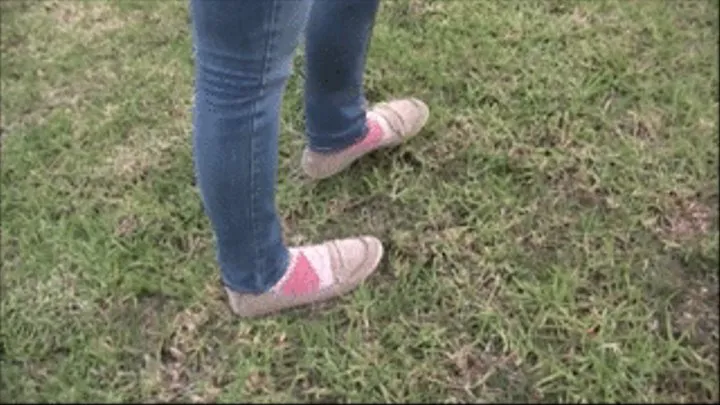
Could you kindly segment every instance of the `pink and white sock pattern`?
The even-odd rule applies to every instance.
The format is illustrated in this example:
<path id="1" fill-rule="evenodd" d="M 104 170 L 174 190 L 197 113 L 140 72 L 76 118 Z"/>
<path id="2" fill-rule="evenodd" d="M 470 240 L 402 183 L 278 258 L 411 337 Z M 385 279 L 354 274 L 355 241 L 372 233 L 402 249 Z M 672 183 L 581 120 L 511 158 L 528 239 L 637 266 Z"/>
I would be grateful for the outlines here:
<path id="1" fill-rule="evenodd" d="M 368 151 L 378 147 L 382 143 L 384 134 L 383 129 L 377 120 L 372 119 L 368 119 L 367 122 L 368 131 L 365 137 L 350 148 L 357 150 Z"/>
<path id="2" fill-rule="evenodd" d="M 330 262 L 329 254 L 326 246 L 314 246 L 305 248 L 296 248 L 290 249 L 290 255 L 291 259 L 286 273 L 273 289 L 276 292 L 288 296 L 297 296 L 316 292 L 331 285 L 334 281 L 334 278 Z"/>

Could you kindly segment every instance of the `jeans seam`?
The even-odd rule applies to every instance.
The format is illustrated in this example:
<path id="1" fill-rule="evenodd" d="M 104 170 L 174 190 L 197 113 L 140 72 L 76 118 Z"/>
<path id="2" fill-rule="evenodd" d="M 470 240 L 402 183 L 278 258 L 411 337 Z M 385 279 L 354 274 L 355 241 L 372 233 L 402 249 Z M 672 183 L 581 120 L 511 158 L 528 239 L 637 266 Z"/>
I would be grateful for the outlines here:
<path id="1" fill-rule="evenodd" d="M 258 226 L 255 213 L 258 206 L 257 173 L 259 165 L 257 162 L 258 156 L 257 124 L 258 110 L 258 101 L 252 103 L 251 121 L 252 135 L 250 140 L 251 146 L 251 171 L 250 182 L 251 196 L 250 219 L 252 229 L 253 239 L 254 262 L 255 270 L 260 274 L 259 267 L 261 260 L 258 242 Z M 278 14 L 278 0 L 273 0 L 269 21 L 270 26 L 268 28 L 270 33 L 263 57 L 261 71 L 260 88 L 258 100 L 264 100 L 268 76 L 268 71 L 271 64 L 271 58 L 275 45 L 276 34 L 275 29 L 277 25 Z"/>

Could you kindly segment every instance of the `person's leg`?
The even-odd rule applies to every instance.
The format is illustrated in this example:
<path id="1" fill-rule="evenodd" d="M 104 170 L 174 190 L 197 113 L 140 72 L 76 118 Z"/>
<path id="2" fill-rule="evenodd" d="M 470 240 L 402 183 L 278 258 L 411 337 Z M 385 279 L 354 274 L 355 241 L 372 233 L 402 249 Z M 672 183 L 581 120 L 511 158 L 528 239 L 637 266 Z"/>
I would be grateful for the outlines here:
<path id="1" fill-rule="evenodd" d="M 269 0 L 262 1 L 190 0 L 195 56 L 194 152 L 197 178 L 205 209 L 211 221 L 216 238 L 218 259 L 224 283 L 236 292 L 263 293 L 281 278 L 288 264 L 288 252 L 283 242 L 281 226 L 276 213 L 275 194 L 279 116 L 284 88 L 291 69 L 291 61 L 309 11 L 310 1 Z"/>
<path id="2" fill-rule="evenodd" d="M 363 136 L 366 128 L 363 82 L 367 51 L 378 6 L 380 0 L 315 0 L 310 15 L 310 19 L 306 30 L 305 53 L 306 70 L 305 97 L 306 128 L 310 149 L 319 152 L 332 152 L 350 146 Z"/>
<path id="3" fill-rule="evenodd" d="M 363 79 L 367 52 L 380 0 L 314 0 L 306 33 L 306 61 L 305 106 L 308 147 L 303 156 L 302 166 L 307 174 L 315 178 L 323 178 L 339 172 L 361 156 L 380 147 L 398 144 L 405 138 L 415 135 L 426 122 L 428 115 L 427 105 L 416 99 L 397 100 L 383 105 L 374 112 L 367 114 L 363 88 Z"/>
<path id="4" fill-rule="evenodd" d="M 277 147 L 281 101 L 287 79 L 291 71 L 293 53 L 308 16 L 311 0 L 264 0 L 260 1 L 190 0 L 196 67 L 196 83 L 193 120 L 194 159 L 200 192 L 216 238 L 218 259 L 233 311 L 242 316 L 258 316 L 286 308 L 319 301 L 349 291 L 376 269 L 382 255 L 382 245 L 377 239 L 369 237 L 333 241 L 318 245 L 286 249 L 275 205 L 275 187 L 277 168 Z"/>

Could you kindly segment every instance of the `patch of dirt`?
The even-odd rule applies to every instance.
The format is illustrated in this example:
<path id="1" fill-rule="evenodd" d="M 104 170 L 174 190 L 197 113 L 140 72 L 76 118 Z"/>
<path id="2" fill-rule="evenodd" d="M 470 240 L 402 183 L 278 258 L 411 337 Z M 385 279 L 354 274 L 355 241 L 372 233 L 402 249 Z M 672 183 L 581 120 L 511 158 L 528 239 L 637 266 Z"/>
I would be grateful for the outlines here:
<path id="1" fill-rule="evenodd" d="M 508 229 L 508 235 L 513 236 L 516 243 L 526 252 L 530 254 L 530 259 L 534 263 L 545 260 L 552 262 L 557 260 L 557 254 L 566 247 L 572 245 L 572 229 L 577 226 L 578 219 L 577 215 L 569 214 L 552 220 L 548 220 L 547 212 L 557 211 L 556 200 L 565 199 L 561 196 L 554 199 L 537 199 L 523 209 L 523 214 Z"/>
<path id="2" fill-rule="evenodd" d="M 678 204 L 677 210 L 668 219 L 668 224 L 665 230 L 675 238 L 683 239 L 695 236 L 699 234 L 703 235 L 708 233 L 712 220 L 713 213 L 709 207 L 697 201 L 686 201 Z"/>
<path id="3" fill-rule="evenodd" d="M 44 2 L 43 6 L 55 23 L 54 28 L 80 36 L 86 40 L 117 30 L 125 26 L 126 21 L 120 18 L 120 13 L 116 11 L 110 2 L 104 1 L 77 1 L 55 0 Z"/>
<path id="4" fill-rule="evenodd" d="M 703 256 L 699 253 L 691 253 L 680 256 L 661 259 L 654 267 L 656 273 L 650 274 L 650 300 L 657 301 L 657 295 L 669 298 L 669 307 L 661 307 L 656 310 L 657 317 L 649 326 L 650 330 L 667 339 L 675 340 L 687 349 L 687 358 L 674 360 L 678 365 L 663 375 L 658 385 L 662 391 L 658 395 L 666 395 L 670 398 L 677 398 L 680 394 L 688 402 L 717 400 L 718 396 L 717 384 L 713 387 L 708 386 L 707 376 L 717 375 L 720 356 L 719 318 L 720 296 L 717 271 L 718 259 Z"/>
<path id="5" fill-rule="evenodd" d="M 119 220 L 115 230 L 116 235 L 120 237 L 125 237 L 131 235 L 136 230 L 138 226 L 138 222 L 137 218 L 133 215 L 127 215 L 129 216 L 124 216 Z"/>
<path id="6" fill-rule="evenodd" d="M 285 215 L 281 217 L 283 232 L 286 242 L 290 245 L 294 246 L 298 246 L 311 243 L 308 237 L 302 233 L 295 230 L 296 227 L 292 217 L 289 215 Z"/>
<path id="7" fill-rule="evenodd" d="M 446 7 L 445 2 L 431 2 L 423 0 L 408 0 L 402 3 L 397 3 L 392 7 L 385 7 L 384 9 L 386 13 L 392 17 L 392 21 L 399 26 L 404 27 L 410 26 L 434 14 L 446 14 L 444 8 Z M 374 99 L 378 98 L 370 98 Z"/>
<path id="8" fill-rule="evenodd" d="M 133 139 L 128 143 L 117 146 L 111 155 L 107 159 L 112 174 L 118 177 L 131 182 L 142 180 L 154 166 L 158 163 L 162 154 L 168 151 L 173 147 L 173 143 L 167 140 L 160 139 L 153 137 L 149 137 L 143 140 Z"/>
<path id="9" fill-rule="evenodd" d="M 685 290 L 684 299 L 675 307 L 676 315 L 674 318 L 674 327 L 679 330 L 689 332 L 694 344 L 708 348 L 708 347 L 715 346 L 717 352 L 718 337 L 718 327 L 720 324 L 718 317 L 718 296 L 720 293 L 716 285 L 696 285 Z M 713 353 L 707 352 L 708 355 L 714 354 L 716 358 L 718 353 Z"/>
<path id="10" fill-rule="evenodd" d="M 32 4 L 32 0 L 20 0 L 8 1 L 4 0 L 0 2 L 0 11 L 6 13 L 12 11 L 16 12 L 17 11 L 23 11 L 27 9 Z"/>
<path id="11" fill-rule="evenodd" d="M 664 240 L 677 243 L 681 242 L 685 242 L 705 236 L 709 234 L 713 228 L 717 226 L 718 216 L 717 209 L 693 195 L 681 195 L 677 193 L 670 196 L 670 201 L 666 203 L 659 218 L 648 220 L 647 224 L 650 225 L 654 233 Z"/>
<path id="12" fill-rule="evenodd" d="M 48 277 L 40 282 L 36 279 L 27 279 L 31 285 L 19 287 L 13 289 L 13 298 L 20 302 L 24 301 L 28 305 L 32 305 L 37 312 L 43 307 L 61 317 L 74 316 L 92 311 L 91 301 L 84 296 L 86 295 L 78 292 L 78 286 L 80 283 L 76 275 L 62 269 L 57 269 L 60 271 L 52 271 Z"/>
<path id="13" fill-rule="evenodd" d="M 260 371 L 251 371 L 245 381 L 245 388 L 247 393 L 256 394 L 266 393 L 270 385 L 269 381 L 270 379 L 266 372 Z"/>
<path id="14" fill-rule="evenodd" d="M 409 0 L 407 6 L 406 10 L 408 15 L 417 18 L 425 16 L 427 14 L 442 13 L 445 7 L 445 2 L 431 2 L 423 0 Z"/>
<path id="15" fill-rule="evenodd" d="M 676 264 L 670 268 L 675 272 L 675 281 L 681 293 L 673 306 L 674 315 L 672 324 L 676 330 L 688 333 L 691 344 L 706 352 L 717 360 L 719 339 L 720 315 L 718 311 L 720 307 L 720 286 L 718 282 L 718 258 L 705 257 L 699 253 L 692 253 L 681 259 L 672 262 Z M 709 347 L 714 350 L 708 351 Z"/>
<path id="16" fill-rule="evenodd" d="M 523 361 L 514 353 L 500 353 L 490 347 L 481 349 L 471 345 L 467 345 L 459 348 L 456 352 L 449 355 L 450 369 L 453 370 L 454 380 L 449 383 L 459 395 L 462 398 L 476 401 L 480 399 L 490 401 L 494 398 L 533 398 L 540 399 L 539 393 L 530 392 L 528 377 L 522 367 Z"/>
<path id="17" fill-rule="evenodd" d="M 170 246 L 179 253 L 181 253 L 188 258 L 194 258 L 198 257 L 211 247 L 211 238 L 204 234 L 187 233 L 183 235 L 172 235 L 167 238 Z"/>
<path id="18" fill-rule="evenodd" d="M 557 200 L 560 201 L 564 200 L 573 201 L 583 207 L 594 208 L 599 208 L 605 211 L 609 211 L 618 207 L 618 204 L 612 196 L 612 192 L 601 184 L 600 181 L 590 168 L 593 165 L 591 160 L 582 161 L 575 158 L 573 162 L 566 164 L 566 166 L 550 172 L 546 173 L 546 180 L 549 185 L 549 190 L 557 195 Z"/>
<path id="19" fill-rule="evenodd" d="M 565 136 L 548 135 L 540 137 L 538 142 L 547 142 L 546 146 L 516 145 L 509 148 L 508 159 L 510 165 L 516 168 L 525 168 L 528 172 L 527 177 L 532 178 L 534 182 L 545 182 L 548 195 L 548 204 L 552 210 L 554 203 L 563 201 L 589 208 L 599 208 L 604 211 L 608 211 L 618 208 L 618 204 L 612 190 L 603 185 L 593 169 L 596 165 L 592 150 L 587 149 L 574 145 L 572 141 L 563 140 Z M 550 148 L 563 150 L 569 156 L 564 156 L 561 161 L 555 162 L 545 156 Z"/>
<path id="20" fill-rule="evenodd" d="M 99 297 L 94 300 L 94 307 L 97 317 L 102 317 L 109 325 L 116 325 L 137 332 L 141 338 L 143 350 L 152 351 L 161 339 L 166 325 L 163 320 L 172 314 L 172 302 L 171 298 L 157 291 L 143 291 L 137 293 L 134 297 L 130 296 L 122 299 L 115 297 Z"/>
<path id="21" fill-rule="evenodd" d="M 118 79 L 117 75 L 107 63 L 102 63 L 94 66 L 90 69 L 77 73 L 77 79 L 72 81 L 72 85 L 55 83 L 53 79 L 49 79 L 43 68 L 36 69 L 36 84 L 39 92 L 42 96 L 32 102 L 16 114 L 3 118 L 1 137 L 9 136 L 25 127 L 42 125 L 57 111 L 71 112 L 80 115 L 84 113 L 88 107 L 97 108 L 97 105 L 88 102 L 94 95 L 107 91 L 108 87 L 114 86 Z M 73 132 L 80 134 L 89 132 L 94 129 L 83 125 L 84 121 L 76 119 L 73 123 Z M 109 121 L 118 109 L 117 105 L 109 104 L 104 107 L 105 119 Z M 96 126 L 102 126 L 106 122 L 99 122 Z"/>
<path id="22" fill-rule="evenodd" d="M 661 111 L 648 110 L 639 112 L 633 111 L 628 111 L 626 118 L 619 123 L 616 128 L 616 134 L 622 136 L 629 136 L 638 140 L 649 141 L 657 139 L 663 127 L 663 116 Z"/>
<path id="23" fill-rule="evenodd" d="M 575 7 L 570 17 L 571 22 L 578 28 L 587 28 L 591 25 L 590 22 L 590 18 L 587 12 L 583 10 L 583 9 L 579 7 Z"/>
<path id="24" fill-rule="evenodd" d="M 221 348 L 220 339 L 226 343 L 231 337 L 220 334 L 220 328 L 222 321 L 218 315 L 228 314 L 221 288 L 215 283 L 209 283 L 206 287 L 205 299 L 201 303 L 185 309 L 176 314 L 169 327 L 170 332 L 162 343 L 159 353 L 146 353 L 144 357 L 143 378 L 144 391 L 146 396 L 145 400 L 156 402 L 168 402 L 187 401 L 195 403 L 211 403 L 217 400 L 222 388 L 231 378 L 228 371 L 222 367 L 227 361 L 227 356 Z"/>

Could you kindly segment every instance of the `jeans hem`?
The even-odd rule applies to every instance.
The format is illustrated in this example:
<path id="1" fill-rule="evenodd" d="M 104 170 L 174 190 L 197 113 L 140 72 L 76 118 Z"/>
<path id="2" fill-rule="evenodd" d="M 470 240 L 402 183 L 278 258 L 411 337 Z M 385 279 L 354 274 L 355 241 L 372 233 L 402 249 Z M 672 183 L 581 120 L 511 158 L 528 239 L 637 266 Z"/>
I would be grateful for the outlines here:
<path id="1" fill-rule="evenodd" d="M 357 143 L 368 135 L 368 128 L 365 121 L 364 121 L 360 132 L 351 137 L 333 138 L 331 142 L 326 143 L 322 145 L 318 145 L 317 143 L 309 142 L 308 148 L 314 152 L 324 154 L 332 154 L 343 150 Z"/>
<path id="2" fill-rule="evenodd" d="M 282 259 L 276 261 L 274 266 L 272 266 L 272 271 L 265 271 L 266 269 L 256 271 L 266 277 L 263 284 L 249 288 L 241 283 L 236 283 L 229 280 L 223 271 L 221 277 L 223 285 L 232 291 L 241 294 L 248 294 L 259 295 L 268 292 L 285 274 L 288 269 L 290 259 L 286 249 L 286 254 L 284 254 Z"/>

